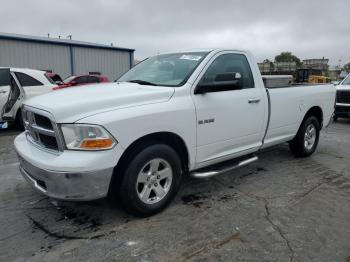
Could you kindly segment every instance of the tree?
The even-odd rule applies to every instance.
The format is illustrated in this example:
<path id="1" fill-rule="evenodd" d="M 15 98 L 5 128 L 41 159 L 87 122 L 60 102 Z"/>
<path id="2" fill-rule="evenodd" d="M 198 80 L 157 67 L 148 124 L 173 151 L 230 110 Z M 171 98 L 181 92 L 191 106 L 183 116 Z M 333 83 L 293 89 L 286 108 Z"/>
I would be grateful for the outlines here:
<path id="1" fill-rule="evenodd" d="M 298 57 L 294 55 L 290 52 L 280 52 L 282 53 L 276 56 L 275 57 L 275 62 L 296 62 L 297 66 L 299 66 L 301 65 L 301 61 Z"/>

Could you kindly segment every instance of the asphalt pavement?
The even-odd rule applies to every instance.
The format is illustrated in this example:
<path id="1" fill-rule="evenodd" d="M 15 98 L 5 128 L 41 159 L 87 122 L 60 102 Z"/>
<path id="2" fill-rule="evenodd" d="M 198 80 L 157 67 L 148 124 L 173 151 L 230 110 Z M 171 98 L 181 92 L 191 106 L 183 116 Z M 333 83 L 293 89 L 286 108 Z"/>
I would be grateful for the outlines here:
<path id="1" fill-rule="evenodd" d="M 255 163 L 227 174 L 204 180 L 187 179 L 175 200 L 165 211 L 152 217 L 142 219 L 133 217 L 125 213 L 112 199 L 83 203 L 59 202 L 46 197 L 32 189 L 21 176 L 18 169 L 18 161 L 13 148 L 13 140 L 18 131 L 0 131 L 0 261 L 260 261 L 350 261 L 350 120 L 340 120 L 322 131 L 319 147 L 313 156 L 303 159 L 295 158 L 290 152 L 287 144 L 281 145 L 259 155 L 260 159 Z"/>

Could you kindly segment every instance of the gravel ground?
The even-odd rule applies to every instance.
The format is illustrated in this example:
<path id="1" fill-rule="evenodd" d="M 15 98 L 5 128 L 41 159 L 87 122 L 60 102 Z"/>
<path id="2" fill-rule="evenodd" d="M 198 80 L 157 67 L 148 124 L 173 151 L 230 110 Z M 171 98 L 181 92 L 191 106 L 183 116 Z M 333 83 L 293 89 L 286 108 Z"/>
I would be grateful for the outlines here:
<path id="1" fill-rule="evenodd" d="M 287 145 L 281 145 L 259 155 L 260 160 L 251 165 L 211 179 L 203 180 L 186 180 L 175 201 L 162 213 L 146 219 L 134 218 L 122 211 L 118 205 L 106 200 L 86 203 L 71 203 L 54 201 L 34 191 L 19 174 L 18 165 L 13 146 L 14 131 L 0 132 L 0 261 L 185 261 L 350 261 L 350 120 L 340 120 L 323 131 L 318 150 L 312 157 L 305 159 L 294 158 L 289 151 Z"/>

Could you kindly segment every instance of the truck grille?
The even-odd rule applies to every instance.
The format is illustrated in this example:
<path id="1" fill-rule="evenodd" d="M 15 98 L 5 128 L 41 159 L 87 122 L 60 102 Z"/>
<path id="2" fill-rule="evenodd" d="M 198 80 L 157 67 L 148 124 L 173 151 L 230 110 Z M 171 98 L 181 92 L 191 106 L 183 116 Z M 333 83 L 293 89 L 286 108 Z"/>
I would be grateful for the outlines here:
<path id="1" fill-rule="evenodd" d="M 56 123 L 53 120 L 52 116 L 47 112 L 25 106 L 22 112 L 25 130 L 28 139 L 33 143 L 41 147 L 51 150 L 58 151 L 62 151 L 62 147 L 60 142 L 60 138 Z"/>
<path id="2" fill-rule="evenodd" d="M 344 90 L 338 90 L 337 93 L 337 97 L 336 102 L 339 103 L 343 103 L 350 104 L 350 91 Z"/>

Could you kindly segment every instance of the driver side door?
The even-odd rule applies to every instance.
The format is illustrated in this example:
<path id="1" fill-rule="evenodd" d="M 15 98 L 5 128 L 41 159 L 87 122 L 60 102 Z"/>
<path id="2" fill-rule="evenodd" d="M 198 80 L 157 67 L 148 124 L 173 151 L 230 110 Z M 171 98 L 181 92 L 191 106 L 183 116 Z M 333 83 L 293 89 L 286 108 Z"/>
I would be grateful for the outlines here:
<path id="1" fill-rule="evenodd" d="M 219 162 L 256 151 L 261 146 L 261 142 L 265 128 L 265 117 L 267 109 L 267 98 L 264 88 L 257 88 L 254 83 L 254 78 L 246 55 L 242 53 L 225 52 L 220 53 L 213 57 L 211 61 L 199 78 L 192 93 L 192 97 L 196 109 L 197 123 L 197 147 L 196 162 L 198 168 L 204 166 Z M 239 85 L 232 86 L 232 88 L 222 88 L 222 84 L 217 82 L 218 77 L 230 75 L 230 73 L 239 77 Z M 212 87 L 203 93 L 196 91 L 199 86 L 209 86 L 211 81 L 215 82 Z"/>

